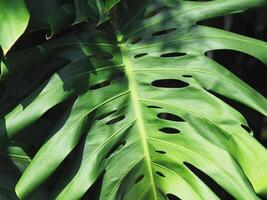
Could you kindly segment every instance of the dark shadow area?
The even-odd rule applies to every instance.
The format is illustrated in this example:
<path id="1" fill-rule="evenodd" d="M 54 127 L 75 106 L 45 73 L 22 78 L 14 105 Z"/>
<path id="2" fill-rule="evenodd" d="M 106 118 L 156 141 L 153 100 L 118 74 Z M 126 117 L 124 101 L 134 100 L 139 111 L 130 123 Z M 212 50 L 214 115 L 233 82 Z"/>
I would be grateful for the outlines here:
<path id="1" fill-rule="evenodd" d="M 266 65 L 257 59 L 247 54 L 240 52 L 232 50 L 213 50 L 215 51 L 211 51 L 207 52 L 207 56 L 211 57 L 211 58 L 219 63 L 229 70 L 237 76 L 242 80 L 259 92 L 264 96 L 267 97 L 266 77 L 267 71 L 267 65 Z"/>
<path id="2" fill-rule="evenodd" d="M 97 180 L 84 195 L 81 200 L 99 200 L 101 191 L 101 187 L 103 183 L 103 179 L 105 174 L 105 170 L 99 177 Z"/>
<path id="3" fill-rule="evenodd" d="M 243 13 L 238 13 L 230 15 L 218 17 L 198 22 L 198 24 L 205 25 L 222 29 L 230 31 L 236 33 L 261 40 L 267 41 L 267 20 L 266 22 L 267 14 L 267 7 L 262 7 L 264 8 L 254 8 L 247 11 Z"/>
<path id="4" fill-rule="evenodd" d="M 60 121 L 63 125 L 66 120 L 67 120 L 71 110 L 70 109 L 75 101 L 77 97 L 71 97 L 54 107 L 50 109 L 39 119 L 31 125 L 23 130 L 15 137 L 13 141 L 22 146 L 29 156 L 32 158 L 47 140 L 58 130 L 56 126 Z M 26 143 L 24 142 L 27 141 Z"/>
<path id="5" fill-rule="evenodd" d="M 2 115 L 11 110 L 14 106 L 18 104 L 24 99 L 30 95 L 28 94 L 32 94 L 32 100 L 36 98 L 45 86 L 46 82 L 47 82 L 47 78 L 54 74 L 55 71 L 62 67 L 68 65 L 69 61 L 62 59 L 56 59 L 49 61 L 44 61 L 38 65 L 34 68 L 18 74 L 14 76 L 9 76 L 2 85 L 3 94 L 0 98 L 0 102 L 1 106 L 0 111 L 1 115 Z M 29 101 L 24 103 L 24 108 L 32 101 Z"/>
<path id="6" fill-rule="evenodd" d="M 72 151 L 71 151 L 60 165 L 53 173 L 45 182 L 44 185 L 46 185 L 52 192 L 54 196 L 50 196 L 50 198 L 53 198 L 61 192 L 63 188 L 65 188 L 77 174 L 81 166 L 83 159 L 83 152 L 85 147 L 86 139 L 88 136 L 88 130 L 89 130 L 92 123 L 93 122 L 89 120 L 95 115 L 95 111 L 91 113 L 87 120 L 86 126 L 84 127 L 83 128 L 84 132 L 81 137 L 78 143 Z"/>
<path id="7" fill-rule="evenodd" d="M 182 200 L 180 198 L 173 194 L 169 193 L 166 195 L 168 200 Z"/>
<path id="8" fill-rule="evenodd" d="M 14 161 L 9 157 L 8 153 L 1 152 L 0 155 L 0 174 L 1 178 L 0 183 L 0 199 L 13 199 L 11 200 L 19 199 L 16 194 L 15 191 L 15 187 L 22 173 L 14 163 Z M 33 200 L 37 198 L 40 199 L 44 200 L 47 195 L 48 197 L 48 192 L 47 188 L 41 187 L 40 187 L 31 195 L 26 199 Z M 15 159 L 19 159 L 14 157 L 13 157 Z M 42 195 L 41 199 L 40 195 Z"/>
<path id="9" fill-rule="evenodd" d="M 43 185 L 47 187 L 48 187 L 51 192 L 51 194 L 55 192 L 56 193 L 61 191 L 63 189 L 62 188 L 58 186 L 62 185 L 66 186 L 69 182 L 75 175 L 82 161 L 82 152 L 84 145 L 85 138 L 86 134 L 84 134 L 80 141 L 67 157 L 64 160 L 48 179 L 47 179 Z M 51 200 L 54 197 L 50 196 Z"/>
<path id="10" fill-rule="evenodd" d="M 15 186 L 21 175 L 21 173 L 17 168 L 12 161 L 8 156 L 8 154 L 4 154 L 4 152 L 1 152 L 0 155 L 0 174 L 1 178 L 0 183 L 0 199 L 18 199 L 15 193 L 15 190 Z M 10 191 L 14 191 L 14 192 L 12 192 Z"/>
<path id="11" fill-rule="evenodd" d="M 221 199 L 224 200 L 237 200 L 221 186 L 210 177 L 199 169 L 193 165 L 189 163 L 185 162 L 184 161 L 184 165 L 190 170 L 200 179 Z"/>

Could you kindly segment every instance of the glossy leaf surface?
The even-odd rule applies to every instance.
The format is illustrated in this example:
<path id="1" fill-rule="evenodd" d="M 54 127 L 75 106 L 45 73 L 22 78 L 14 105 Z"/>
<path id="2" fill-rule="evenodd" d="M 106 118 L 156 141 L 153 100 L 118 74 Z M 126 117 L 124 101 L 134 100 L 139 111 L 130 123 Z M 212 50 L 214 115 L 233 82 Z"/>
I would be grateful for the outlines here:
<path id="1" fill-rule="evenodd" d="M 208 51 L 220 49 L 230 49 L 248 54 L 267 64 L 267 43 L 262 41 L 214 28 L 197 25 L 199 21 L 209 18 L 243 11 L 249 8 L 263 5 L 266 1 L 258 0 L 220 0 L 201 2 L 170 0 L 140 0 L 136 1 L 126 0 L 114 5 L 119 1 L 111 1 L 105 5 L 109 9 L 113 8 L 109 19 L 97 27 L 82 23 L 78 23 L 72 32 L 42 44 L 16 53 L 8 58 L 5 65 L 10 70 L 10 75 L 26 73 L 39 63 L 49 60 L 49 66 L 55 66 L 53 75 L 48 78 L 46 70 L 41 67 L 39 77 L 47 77 L 42 83 L 28 91 L 21 91 L 27 98 L 21 98 L 19 104 L 14 103 L 10 112 L 4 112 L 0 122 L 1 146 L 18 137 L 25 128 L 36 122 L 46 113 L 71 97 L 75 97 L 74 101 L 56 123 L 49 137 L 44 141 L 20 179 L 16 187 L 16 193 L 22 199 L 28 197 L 48 180 L 67 159 L 75 151 L 75 158 L 71 160 L 71 165 L 55 186 L 49 197 L 53 199 L 82 199 L 93 186 L 95 182 L 101 180 L 97 199 L 103 200 L 134 199 L 146 200 L 183 199 L 218 199 L 222 198 L 199 174 L 207 176 L 221 187 L 233 199 L 252 200 L 260 199 L 258 195 L 267 197 L 267 151 L 254 137 L 244 117 L 236 110 L 219 98 L 218 94 L 243 104 L 267 116 L 267 99 L 221 65 L 205 55 Z M 8 76 L 4 82 L 10 89 L 14 87 Z M 1 101 L 5 102 L 11 94 L 6 94 Z M 33 52 L 36 56 L 32 60 Z"/>
<path id="2" fill-rule="evenodd" d="M 5 55 L 8 51 L 21 35 L 22 35 L 26 28 L 29 20 L 29 14 L 26 6 L 23 0 L 1 0 L 0 3 L 0 45 Z"/>

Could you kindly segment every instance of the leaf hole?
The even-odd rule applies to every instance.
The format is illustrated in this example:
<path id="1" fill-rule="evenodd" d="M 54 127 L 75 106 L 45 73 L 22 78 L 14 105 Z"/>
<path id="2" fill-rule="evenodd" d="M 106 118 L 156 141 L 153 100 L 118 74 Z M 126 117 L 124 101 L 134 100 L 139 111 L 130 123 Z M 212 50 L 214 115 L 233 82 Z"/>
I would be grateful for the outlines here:
<path id="1" fill-rule="evenodd" d="M 106 80 L 91 86 L 89 89 L 90 90 L 94 90 L 102 88 L 110 85 L 112 80 L 114 80 L 118 78 L 120 78 L 126 75 L 125 74 L 124 72 L 119 72 L 115 74 L 112 74 L 114 75 L 110 78 L 112 79 Z"/>
<path id="2" fill-rule="evenodd" d="M 156 173 L 157 175 L 165 178 L 165 175 L 162 173 L 158 171 L 156 171 Z"/>
<path id="3" fill-rule="evenodd" d="M 121 116 L 115 118 L 110 120 L 111 121 L 106 122 L 106 125 L 110 125 L 120 122 L 118 121 L 123 121 L 121 120 L 125 119 L 125 115 L 121 115 Z"/>
<path id="4" fill-rule="evenodd" d="M 160 36 L 168 34 L 176 30 L 176 28 L 169 28 L 171 29 L 167 29 L 159 31 L 152 33 L 152 36 Z"/>
<path id="5" fill-rule="evenodd" d="M 153 108 L 162 109 L 162 107 L 151 105 L 147 106 L 149 108 Z"/>
<path id="6" fill-rule="evenodd" d="M 169 53 L 161 54 L 160 58 L 161 57 L 165 58 L 174 57 L 179 57 L 187 55 L 186 53 L 175 52 L 171 52 Z"/>
<path id="7" fill-rule="evenodd" d="M 144 175 L 141 175 L 135 179 L 135 184 L 139 183 L 144 177 Z"/>
<path id="8" fill-rule="evenodd" d="M 110 80 L 107 80 L 103 81 L 90 87 L 89 90 L 94 90 L 102 88 L 110 85 L 111 83 L 111 81 Z"/>
<path id="9" fill-rule="evenodd" d="M 176 134 L 180 133 L 180 130 L 179 130 L 175 128 L 167 127 L 165 127 L 158 130 L 160 131 L 167 134 Z"/>
<path id="10" fill-rule="evenodd" d="M 119 78 L 121 78 L 125 76 L 126 75 L 125 72 L 121 71 L 114 73 L 111 79 L 112 80 Z"/>
<path id="11" fill-rule="evenodd" d="M 249 127 L 243 124 L 241 124 L 241 126 L 243 129 L 249 133 L 253 132 L 252 131 Z"/>
<path id="12" fill-rule="evenodd" d="M 169 193 L 167 194 L 166 195 L 168 200 L 182 200 L 180 198 L 173 194 Z"/>
<path id="13" fill-rule="evenodd" d="M 155 152 L 159 153 L 160 154 L 166 154 L 166 152 L 161 150 L 156 150 Z"/>
<path id="14" fill-rule="evenodd" d="M 155 87 L 170 88 L 183 88 L 189 86 L 189 84 L 183 81 L 175 79 L 159 79 L 161 80 L 156 80 L 151 83 L 151 85 Z"/>
<path id="15" fill-rule="evenodd" d="M 117 112 L 119 110 L 113 110 L 113 111 L 100 115 L 95 119 L 98 120 L 98 121 L 103 119 Z"/>
<path id="16" fill-rule="evenodd" d="M 179 122 L 183 122 L 186 120 L 184 120 L 180 117 L 176 115 L 169 113 L 159 113 L 157 116 L 158 118 L 171 121 Z"/>
<path id="17" fill-rule="evenodd" d="M 193 78 L 193 76 L 191 75 L 182 75 L 183 77 L 188 78 Z"/>
<path id="18" fill-rule="evenodd" d="M 106 160 L 108 158 L 113 154 L 119 151 L 125 146 L 126 142 L 125 140 L 121 142 L 114 146 L 107 154 L 105 158 Z"/>
<path id="19" fill-rule="evenodd" d="M 113 75 L 112 80 L 119 78 L 121 78 L 125 76 L 125 72 L 121 71 L 117 72 L 117 73 Z"/>
<path id="20" fill-rule="evenodd" d="M 131 44 L 136 44 L 142 40 L 142 37 L 136 37 L 131 40 Z"/>
<path id="21" fill-rule="evenodd" d="M 165 10 L 169 9 L 169 7 L 165 5 L 166 6 L 162 6 L 158 8 L 147 13 L 144 17 L 144 19 L 148 19 L 156 15 Z"/>
<path id="22" fill-rule="evenodd" d="M 135 55 L 134 58 L 138 58 L 143 57 L 149 54 L 147 53 L 142 53 Z"/>

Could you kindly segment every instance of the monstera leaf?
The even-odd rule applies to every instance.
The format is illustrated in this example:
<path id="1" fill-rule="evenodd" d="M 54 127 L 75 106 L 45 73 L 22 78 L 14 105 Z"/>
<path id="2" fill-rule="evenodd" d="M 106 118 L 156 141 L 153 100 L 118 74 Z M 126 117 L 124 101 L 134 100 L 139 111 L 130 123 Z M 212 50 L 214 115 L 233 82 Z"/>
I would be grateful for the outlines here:
<path id="1" fill-rule="evenodd" d="M 234 199 L 255 200 L 267 196 L 267 151 L 255 138 L 244 117 L 236 110 L 218 97 L 224 96 L 243 104 L 267 116 L 267 99 L 218 63 L 205 55 L 208 51 L 220 49 L 230 49 L 248 54 L 267 64 L 267 43 L 262 41 L 214 28 L 198 25 L 197 22 L 208 18 L 240 12 L 252 7 L 263 5 L 266 0 L 217 0 L 202 2 L 171 0 L 125 0 L 114 6 L 119 1 L 111 1 L 105 5 L 108 10 L 113 7 L 109 12 L 110 19 L 97 26 L 86 23 L 77 23 L 72 31 L 37 46 L 15 52 L 3 61 L 11 74 L 2 83 L 4 90 L 1 100 L 2 117 L 0 122 L 1 148 L 8 148 L 9 141 L 15 140 L 25 128 L 34 123 L 39 123 L 39 119 L 52 109 L 66 102 L 69 107 L 56 123 L 44 142 L 27 167 L 16 186 L 16 192 L 19 198 L 26 199 L 49 179 L 64 163 L 68 162 L 68 167 L 55 185 L 47 198 L 64 200 L 85 198 L 86 193 L 97 185 L 98 189 L 90 199 L 112 200 L 127 199 L 159 200 L 164 199 Z M 227 196 L 222 197 L 210 186 L 211 182 L 224 189 Z M 68 159 L 70 154 L 74 154 L 71 160 Z M 11 92 L 15 87 L 16 95 Z M 203 175 L 211 180 L 206 181 Z M 77 4 L 83 1 L 73 1 Z M 25 76 L 30 76 L 26 81 Z"/>

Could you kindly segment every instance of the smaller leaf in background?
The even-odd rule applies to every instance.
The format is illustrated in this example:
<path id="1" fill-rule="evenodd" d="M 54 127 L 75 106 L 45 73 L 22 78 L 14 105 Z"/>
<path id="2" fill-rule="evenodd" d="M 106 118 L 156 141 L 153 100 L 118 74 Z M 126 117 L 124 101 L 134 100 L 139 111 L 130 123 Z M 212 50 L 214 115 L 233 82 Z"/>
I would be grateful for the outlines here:
<path id="1" fill-rule="evenodd" d="M 105 12 L 109 11 L 111 8 L 121 1 L 122 0 L 106 0 L 105 8 Z"/>
<path id="2" fill-rule="evenodd" d="M 47 21 L 50 27 L 50 29 L 46 36 L 47 39 L 50 39 L 55 34 L 59 32 L 67 27 L 73 22 L 74 18 L 74 9 L 72 5 L 70 4 L 65 4 L 56 10 L 52 15 L 47 18 Z"/>
<path id="3" fill-rule="evenodd" d="M 4 54 L 5 55 L 12 46 L 21 35 L 22 35 L 26 28 L 28 24 L 29 18 L 29 14 L 27 9 L 23 0 L 0 0 L 0 11 L 1 9 L 0 16 L 0 46 L 2 47 Z"/>
<path id="4" fill-rule="evenodd" d="M 75 24 L 85 21 L 88 21 L 88 17 L 90 14 L 90 8 L 88 2 L 83 0 L 74 0 L 75 10 L 76 15 Z M 93 14 L 91 11 L 91 15 Z"/>
<path id="5" fill-rule="evenodd" d="M 6 151 L 7 156 L 9 156 L 12 161 L 19 170 L 19 171 L 23 173 L 30 163 L 31 161 L 31 159 L 23 149 L 23 148 L 13 145 L 15 146 L 9 146 L 7 149 L 7 153 Z"/>
<path id="6" fill-rule="evenodd" d="M 85 21 L 87 21 L 91 20 L 97 24 L 98 26 L 107 20 L 108 20 L 108 11 L 122 0 L 93 0 L 89 1 L 85 0 L 74 0 L 75 7 L 76 11 L 76 17 L 75 24 Z"/>
<path id="7" fill-rule="evenodd" d="M 8 68 L 6 66 L 3 62 L 0 62 L 0 80 L 4 79 L 5 77 L 9 72 L 8 73 Z"/>

